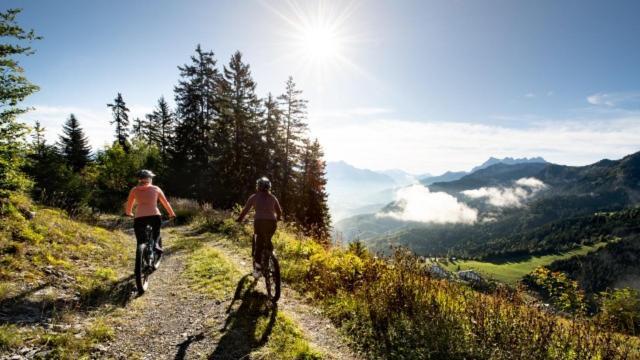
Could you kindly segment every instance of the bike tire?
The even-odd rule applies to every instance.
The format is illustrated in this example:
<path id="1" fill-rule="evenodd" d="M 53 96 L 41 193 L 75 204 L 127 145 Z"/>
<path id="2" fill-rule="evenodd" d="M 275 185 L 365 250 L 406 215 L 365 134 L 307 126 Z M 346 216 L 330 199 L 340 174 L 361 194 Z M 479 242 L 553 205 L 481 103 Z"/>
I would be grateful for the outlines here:
<path id="1" fill-rule="evenodd" d="M 265 283 L 269 299 L 275 304 L 279 300 L 281 293 L 281 283 L 280 268 L 278 260 L 273 253 L 269 257 L 268 266 L 267 271 L 265 275 Z"/>
<path id="2" fill-rule="evenodd" d="M 136 251 L 135 270 L 135 277 L 137 290 L 139 295 L 143 295 L 146 290 L 147 290 L 148 286 L 149 275 L 146 270 L 145 259 L 147 245 L 143 243 L 138 244 Z"/>

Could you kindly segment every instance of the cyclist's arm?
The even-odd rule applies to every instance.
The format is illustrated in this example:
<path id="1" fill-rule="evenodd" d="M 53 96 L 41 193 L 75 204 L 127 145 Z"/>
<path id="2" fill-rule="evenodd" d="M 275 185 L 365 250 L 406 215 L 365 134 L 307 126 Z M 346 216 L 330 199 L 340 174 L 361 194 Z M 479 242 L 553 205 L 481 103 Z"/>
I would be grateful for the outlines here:
<path id="1" fill-rule="evenodd" d="M 135 200 L 135 188 L 130 191 L 127 201 L 125 205 L 125 215 L 129 216 L 133 216 L 133 213 L 132 213 Z"/>
<path id="2" fill-rule="evenodd" d="M 275 199 L 275 210 L 277 218 L 277 221 L 280 221 L 282 218 L 282 209 L 277 198 L 273 198 Z"/>
<path id="3" fill-rule="evenodd" d="M 248 213 L 254 205 L 255 201 L 255 195 L 251 195 L 253 196 L 250 196 L 242 211 L 236 220 L 238 222 L 240 222 L 244 220 L 244 218 Z"/>
<path id="4" fill-rule="evenodd" d="M 162 190 L 158 188 L 158 197 L 162 205 L 165 209 L 171 218 L 176 217 L 176 215 L 170 204 L 166 198 Z"/>

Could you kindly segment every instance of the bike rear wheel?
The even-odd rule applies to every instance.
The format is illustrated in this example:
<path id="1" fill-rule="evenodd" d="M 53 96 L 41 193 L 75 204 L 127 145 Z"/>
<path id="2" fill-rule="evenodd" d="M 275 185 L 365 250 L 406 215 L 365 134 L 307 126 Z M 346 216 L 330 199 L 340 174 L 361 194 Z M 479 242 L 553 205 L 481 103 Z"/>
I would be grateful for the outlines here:
<path id="1" fill-rule="evenodd" d="M 275 255 L 276 254 L 271 253 L 268 260 L 268 265 L 264 271 L 265 283 L 269 299 L 275 304 L 279 300 L 281 292 L 281 283 L 280 270 L 279 263 Z"/>
<path id="2" fill-rule="evenodd" d="M 146 252 L 148 251 L 147 244 L 142 243 L 138 245 L 136 250 L 135 271 L 135 277 L 137 290 L 139 295 L 144 294 L 148 287 L 149 276 L 148 267 L 145 260 L 147 256 Z"/>

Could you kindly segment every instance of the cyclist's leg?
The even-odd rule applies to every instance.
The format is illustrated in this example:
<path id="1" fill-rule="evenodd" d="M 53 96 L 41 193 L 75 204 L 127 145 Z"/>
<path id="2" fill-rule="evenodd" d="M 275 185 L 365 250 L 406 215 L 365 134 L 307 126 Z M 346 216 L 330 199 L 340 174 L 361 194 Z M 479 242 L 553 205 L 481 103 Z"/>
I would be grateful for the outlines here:
<path id="1" fill-rule="evenodd" d="M 162 221 L 160 215 L 156 216 L 150 217 L 149 222 L 152 228 L 152 235 L 155 240 L 156 238 L 156 245 L 155 250 L 161 253 L 163 252 L 162 245 L 162 240 L 160 234 L 161 225 Z"/>
<path id="2" fill-rule="evenodd" d="M 256 237 L 256 242 L 254 258 L 254 263 L 261 266 L 263 264 L 264 260 L 265 246 L 268 240 L 268 221 L 266 220 L 258 219 L 254 221 L 254 229 Z"/>
<path id="3" fill-rule="evenodd" d="M 135 237 L 136 235 L 137 244 L 139 244 L 144 241 L 145 235 L 145 231 L 146 223 L 143 218 L 135 218 L 134 221 L 134 226 L 133 224 L 134 229 Z"/>
<path id="4" fill-rule="evenodd" d="M 265 261 L 268 260 L 269 255 L 273 252 L 273 247 L 272 238 L 276 230 L 277 226 L 277 221 L 275 220 L 268 220 L 266 224 L 265 225 L 265 240 L 264 244 L 265 250 L 265 257 L 266 257 Z"/>

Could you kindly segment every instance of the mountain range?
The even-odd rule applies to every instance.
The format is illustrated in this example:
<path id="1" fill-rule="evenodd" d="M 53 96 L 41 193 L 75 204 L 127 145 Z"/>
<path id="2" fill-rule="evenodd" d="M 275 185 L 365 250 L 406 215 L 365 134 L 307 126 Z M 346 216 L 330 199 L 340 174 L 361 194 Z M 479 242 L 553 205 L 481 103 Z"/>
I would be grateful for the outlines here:
<path id="1" fill-rule="evenodd" d="M 510 157 L 502 159 L 492 157 L 480 165 L 475 167 L 470 171 L 453 172 L 449 171 L 437 176 L 433 176 L 429 174 L 414 174 L 398 169 L 394 169 L 379 171 L 358 168 L 343 161 L 328 162 L 326 170 L 327 174 L 327 187 L 332 218 L 336 221 L 349 217 L 377 211 L 393 200 L 396 189 L 410 185 L 420 183 L 427 185 L 439 182 L 444 182 L 457 180 L 476 171 L 498 163 L 512 164 L 523 163 L 547 163 L 541 157 L 515 159 Z"/>
<path id="2" fill-rule="evenodd" d="M 603 160 L 591 165 L 577 167 L 558 165 L 540 161 L 509 163 L 498 162 L 473 172 L 453 181 L 433 183 L 417 192 L 425 201 L 448 200 L 435 208 L 435 212 L 445 212 L 451 209 L 468 212 L 469 217 L 459 217 L 452 220 L 440 217 L 433 221 L 403 221 L 402 216 L 412 209 L 423 209 L 412 202 L 420 199 L 403 199 L 388 204 L 378 213 L 362 214 L 337 222 L 335 227 L 345 240 L 359 239 L 375 250 L 387 251 L 390 245 L 406 246 L 422 255 L 438 255 L 455 254 L 459 256 L 480 258 L 522 255 L 558 251 L 591 241 L 597 232 L 595 227 L 591 233 L 584 232 L 573 237 L 566 234 L 577 234 L 577 228 L 591 229 L 584 224 L 598 223 L 592 218 L 596 213 L 621 211 L 640 204 L 640 153 L 636 153 L 619 160 Z"/>

